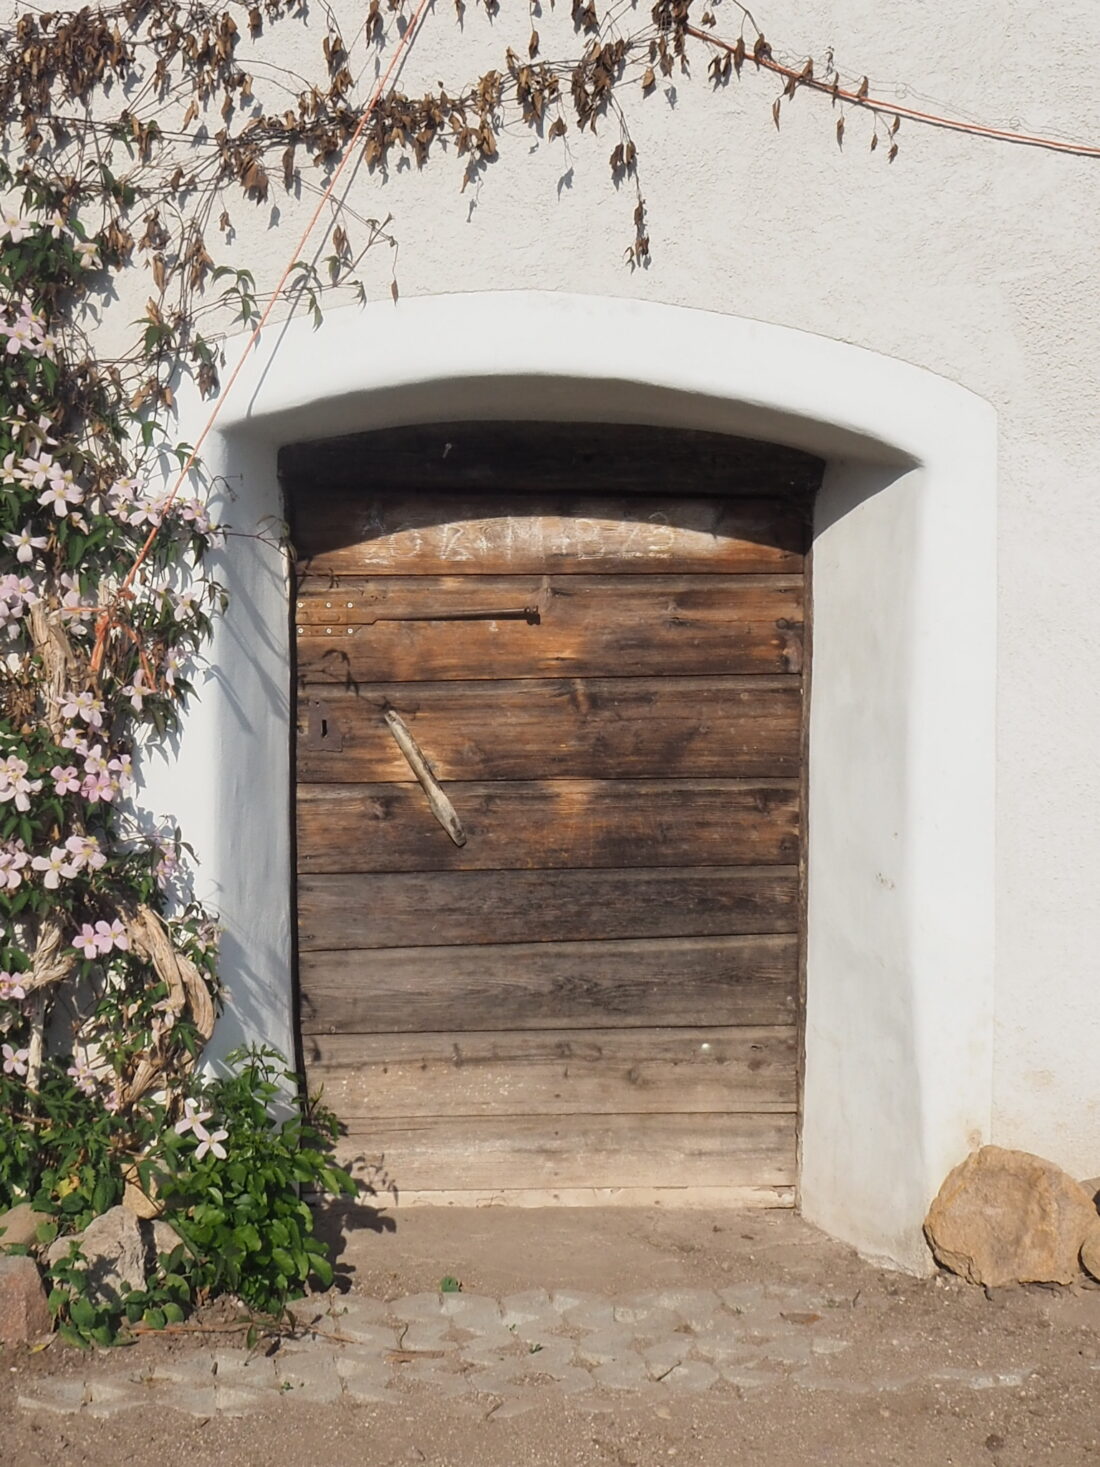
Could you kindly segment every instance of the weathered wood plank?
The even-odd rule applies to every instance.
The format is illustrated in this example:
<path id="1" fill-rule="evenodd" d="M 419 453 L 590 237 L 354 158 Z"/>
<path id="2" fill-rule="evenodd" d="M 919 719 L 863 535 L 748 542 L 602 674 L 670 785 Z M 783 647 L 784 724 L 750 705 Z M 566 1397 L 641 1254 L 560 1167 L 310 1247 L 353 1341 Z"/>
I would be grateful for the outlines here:
<path id="1" fill-rule="evenodd" d="M 495 1118 L 440 1117 L 399 1120 L 363 1117 L 340 1145 L 345 1159 L 360 1152 L 366 1163 L 382 1167 L 400 1196 L 403 1190 L 495 1188 L 506 1178 L 511 1188 L 707 1186 L 787 1186 L 794 1185 L 796 1116 L 787 1114 L 712 1113 L 684 1115 L 621 1115 Z"/>
<path id="2" fill-rule="evenodd" d="M 298 944 L 301 951 L 548 941 L 685 936 L 792 933 L 798 930 L 798 870 L 792 866 L 568 871 L 454 872 L 304 875 L 298 881 Z"/>
<path id="3" fill-rule="evenodd" d="M 649 1029 L 423 1034 L 305 1036 L 304 1047 L 310 1090 L 322 1085 L 325 1101 L 348 1123 L 366 1116 L 393 1118 L 439 1115 L 534 1115 L 721 1112 L 791 1112 L 796 1104 L 796 1031 L 793 1024 L 784 1027 L 656 1030 Z"/>
<path id="4" fill-rule="evenodd" d="M 798 941 L 795 935 L 543 943 L 301 953 L 298 967 L 302 1034 L 493 1031 L 513 1029 L 776 1025 L 791 1024 L 795 1011 Z"/>
<path id="5" fill-rule="evenodd" d="M 584 777 L 588 778 L 796 776 L 800 768 L 802 697 L 798 678 L 667 678 L 561 679 L 370 685 L 357 689 L 312 684 L 298 692 L 297 776 L 302 782 L 411 781 L 414 776 L 384 723 L 387 709 L 397 709 L 442 781 Z M 310 735 L 320 709 L 327 722 L 327 738 L 317 741 Z"/>
<path id="6" fill-rule="evenodd" d="M 797 1199 L 795 1186 L 741 1186 L 686 1187 L 668 1186 L 646 1187 L 521 1188 L 499 1187 L 468 1189 L 402 1190 L 392 1203 L 401 1209 L 413 1207 L 485 1208 L 606 1207 L 655 1208 L 667 1211 L 737 1211 L 794 1208 Z M 338 1156 L 342 1147 L 349 1161 L 361 1150 L 354 1139 L 337 1142 Z M 378 1174 L 373 1166 L 356 1166 L 352 1160 L 352 1170 L 368 1182 Z M 379 1187 L 379 1205 L 388 1206 L 390 1201 L 384 1185 Z"/>
<path id="7" fill-rule="evenodd" d="M 561 424 L 546 422 L 457 422 L 399 427 L 285 446 L 279 453 L 279 473 L 294 500 L 294 489 L 301 484 L 307 513 L 312 512 L 318 484 L 330 489 L 426 491 L 497 492 L 507 496 L 518 492 L 628 494 L 640 493 L 807 496 L 819 486 L 824 465 L 820 459 L 792 448 L 718 433 L 630 424 L 583 423 L 573 420 Z"/>
<path id="8" fill-rule="evenodd" d="M 567 868 L 684 865 L 790 864 L 798 860 L 799 796 L 797 781 L 669 780 L 596 781 L 562 779 L 449 785 L 447 789 L 467 837 L 466 846 L 456 847 L 440 829 L 417 785 L 384 784 L 299 786 L 297 803 L 299 872 Z"/>
<path id="9" fill-rule="evenodd" d="M 367 494 L 354 489 L 311 498 L 307 511 L 299 516 L 294 540 L 301 570 L 320 576 L 399 574 L 525 574 L 616 572 L 768 573 L 800 571 L 807 538 L 807 518 L 801 506 L 781 500 L 635 496 L 630 498 L 538 497 L 504 503 L 499 495 Z"/>
<path id="10" fill-rule="evenodd" d="M 548 578 L 482 576 L 359 579 L 319 593 L 305 585 L 297 599 L 296 669 L 300 680 L 345 683 L 566 676 L 771 674 L 799 672 L 802 664 L 802 587 L 799 578 L 643 576 L 623 577 L 579 576 Z M 536 625 L 524 620 L 401 620 L 405 617 L 526 608 L 539 617 Z"/>

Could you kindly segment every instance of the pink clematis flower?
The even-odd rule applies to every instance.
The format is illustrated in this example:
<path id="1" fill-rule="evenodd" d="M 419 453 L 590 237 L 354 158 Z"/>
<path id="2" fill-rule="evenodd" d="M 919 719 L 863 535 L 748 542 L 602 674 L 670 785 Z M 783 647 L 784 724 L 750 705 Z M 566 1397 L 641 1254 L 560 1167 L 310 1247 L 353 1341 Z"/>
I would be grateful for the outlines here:
<path id="1" fill-rule="evenodd" d="M 4 760 L 0 760 L 0 803 L 12 800 L 16 809 L 21 812 L 27 812 L 30 808 L 30 795 L 38 792 L 42 786 L 42 780 L 28 780 L 26 777 L 29 767 L 25 761 L 13 755 Z"/>
<path id="2" fill-rule="evenodd" d="M 73 835 L 66 840 L 65 847 L 72 855 L 74 865 L 79 869 L 86 866 L 93 870 L 101 869 L 106 863 L 106 857 L 100 849 L 98 839 L 93 836 Z"/>
<path id="3" fill-rule="evenodd" d="M 55 792 L 58 796 L 80 790 L 80 781 L 78 777 L 76 768 L 72 766 L 63 767 L 59 765 L 53 767 L 50 773 L 55 782 Z"/>
<path id="4" fill-rule="evenodd" d="M 100 919 L 95 925 L 96 941 L 102 954 L 110 952 L 113 948 L 122 951 L 127 951 L 130 947 L 130 940 L 125 927 L 121 920 L 117 919 L 110 923 Z"/>
<path id="5" fill-rule="evenodd" d="M 107 772 L 86 775 L 80 787 L 83 798 L 90 803 L 111 802 L 115 799 L 116 788 L 115 784 Z"/>
<path id="6" fill-rule="evenodd" d="M 5 1042 L 2 1047 L 3 1065 L 3 1072 L 20 1076 L 26 1076 L 28 1067 L 29 1053 L 28 1048 L 15 1049 Z"/>
<path id="7" fill-rule="evenodd" d="M 96 1092 L 95 1077 L 87 1061 L 83 1059 L 79 1059 L 67 1069 L 66 1074 L 74 1081 L 74 1086 L 88 1096 L 93 1096 Z"/>
<path id="8" fill-rule="evenodd" d="M 68 692 L 61 696 L 61 712 L 63 717 L 69 720 L 81 719 L 92 727 L 102 728 L 104 707 L 102 700 L 98 698 L 89 690 L 78 692 Z"/>
<path id="9" fill-rule="evenodd" d="M 101 951 L 95 930 L 91 924 L 85 923 L 73 941 L 73 948 L 80 953 L 87 960 L 92 960 L 99 956 Z"/>
<path id="10" fill-rule="evenodd" d="M 26 995 L 21 974 L 4 971 L 0 971 L 0 1001 L 10 1002 L 24 999 Z"/>
<path id="11" fill-rule="evenodd" d="M 31 859 L 22 840 L 12 840 L 0 846 L 0 890 L 14 890 L 22 883 L 22 870 Z"/>

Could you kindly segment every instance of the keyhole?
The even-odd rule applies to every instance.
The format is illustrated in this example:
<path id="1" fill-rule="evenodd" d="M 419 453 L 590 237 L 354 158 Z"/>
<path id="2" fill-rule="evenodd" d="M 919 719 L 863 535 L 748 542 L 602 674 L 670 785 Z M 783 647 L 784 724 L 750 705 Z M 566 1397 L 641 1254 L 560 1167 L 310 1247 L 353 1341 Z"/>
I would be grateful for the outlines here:
<path id="1" fill-rule="evenodd" d="M 328 718 L 322 717 L 320 721 L 320 737 L 322 740 L 328 737 Z"/>

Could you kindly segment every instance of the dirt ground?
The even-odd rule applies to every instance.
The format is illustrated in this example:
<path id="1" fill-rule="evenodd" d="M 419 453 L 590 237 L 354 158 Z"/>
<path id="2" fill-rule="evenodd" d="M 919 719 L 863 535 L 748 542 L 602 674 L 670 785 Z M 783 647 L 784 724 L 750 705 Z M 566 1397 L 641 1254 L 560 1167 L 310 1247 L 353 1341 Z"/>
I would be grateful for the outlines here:
<path id="1" fill-rule="evenodd" d="M 8 1467 L 156 1467 L 177 1462 L 192 1467 L 315 1467 L 458 1467 L 680 1467 L 709 1467 L 895 1464 L 899 1467 L 1100 1463 L 1100 1286 L 1010 1289 L 988 1295 L 944 1276 L 916 1279 L 874 1268 L 790 1215 L 583 1209 L 571 1211 L 411 1210 L 377 1214 L 366 1210 L 327 1219 L 340 1250 L 340 1289 L 389 1301 L 434 1290 L 446 1274 L 461 1279 L 464 1292 L 498 1297 L 530 1289 L 572 1289 L 613 1299 L 666 1288 L 718 1288 L 757 1282 L 769 1287 L 810 1286 L 827 1301 L 830 1327 L 847 1345 L 816 1377 L 778 1374 L 751 1391 L 723 1381 L 703 1393 L 675 1396 L 607 1392 L 581 1402 L 549 1387 L 533 1409 L 503 1421 L 469 1401 L 438 1399 L 421 1387 L 396 1392 L 395 1404 L 312 1403 L 303 1397 L 274 1397 L 270 1411 L 239 1417 L 181 1415 L 169 1403 L 97 1419 L 85 1412 L 57 1414 L 17 1404 L 42 1379 L 88 1372 L 89 1358 L 55 1343 L 46 1351 L 5 1356 L 0 1385 L 0 1463 Z M 96 1354 L 94 1369 L 123 1376 L 200 1348 L 194 1336 L 145 1337 L 136 1346 Z"/>

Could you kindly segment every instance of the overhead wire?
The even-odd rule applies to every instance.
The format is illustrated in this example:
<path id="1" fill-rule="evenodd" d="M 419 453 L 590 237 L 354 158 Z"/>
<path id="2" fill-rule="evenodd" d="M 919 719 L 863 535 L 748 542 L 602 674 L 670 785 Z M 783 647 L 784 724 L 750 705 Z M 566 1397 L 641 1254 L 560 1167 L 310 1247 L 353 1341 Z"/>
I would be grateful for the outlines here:
<path id="1" fill-rule="evenodd" d="M 751 63 L 759 69 L 767 71 L 805 88 L 878 114 L 901 118 L 955 132 L 1040 148 L 1076 156 L 1100 158 L 1100 146 L 1088 145 L 1041 135 L 994 127 L 924 111 L 872 96 L 861 87 L 856 90 L 840 87 L 837 81 L 806 74 L 806 70 L 782 64 L 766 51 L 755 54 L 749 48 L 743 51 L 743 64 Z M 740 47 L 688 24 L 684 29 L 686 34 L 730 55 L 737 55 Z"/>

